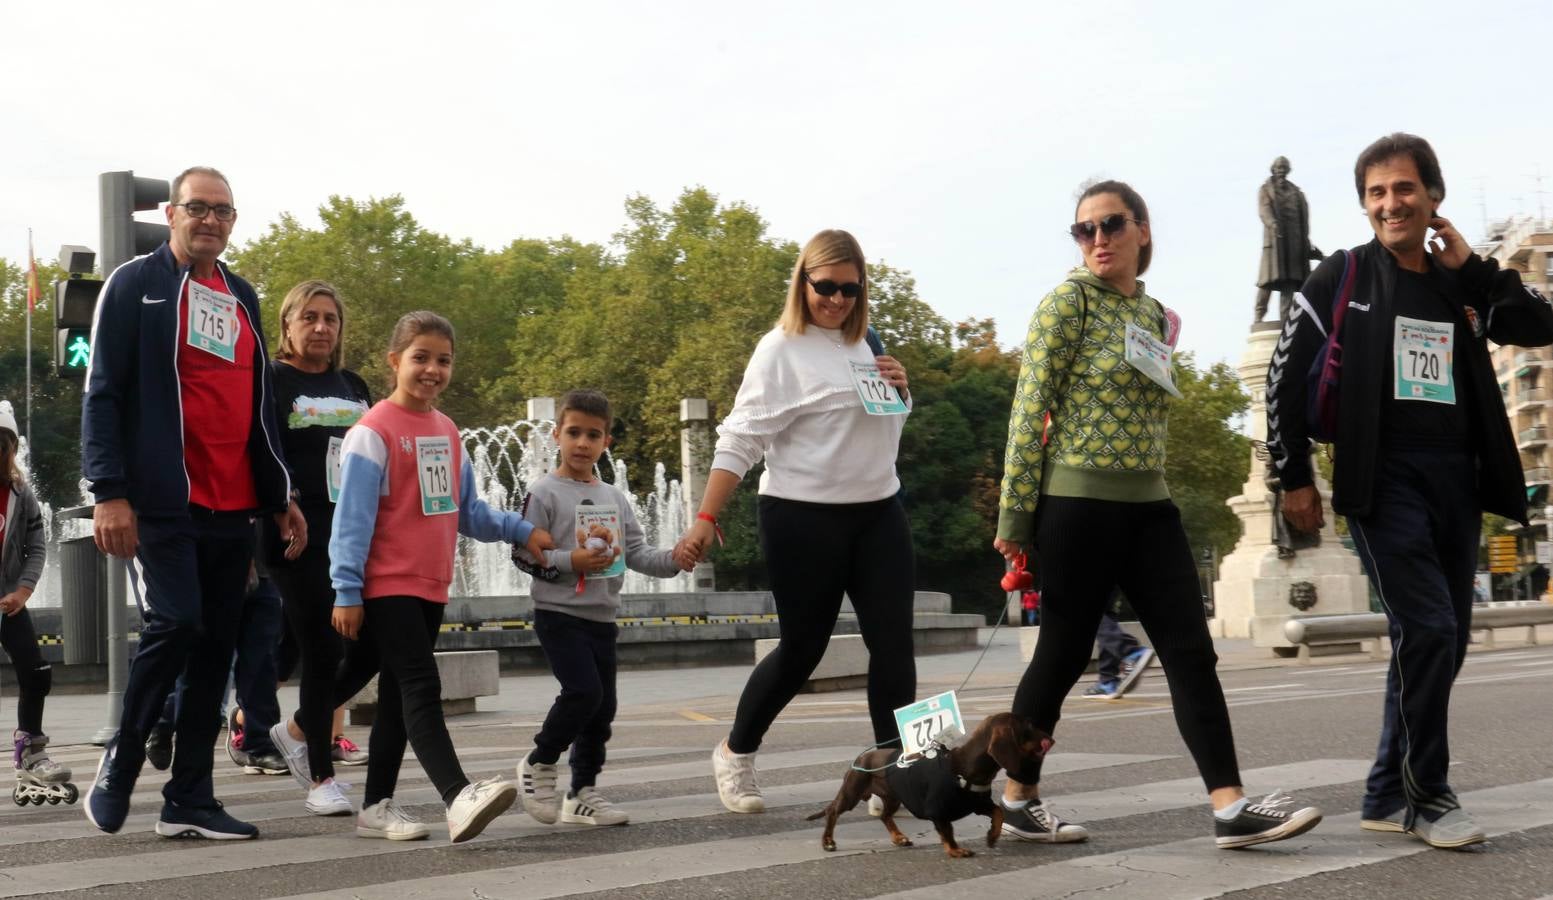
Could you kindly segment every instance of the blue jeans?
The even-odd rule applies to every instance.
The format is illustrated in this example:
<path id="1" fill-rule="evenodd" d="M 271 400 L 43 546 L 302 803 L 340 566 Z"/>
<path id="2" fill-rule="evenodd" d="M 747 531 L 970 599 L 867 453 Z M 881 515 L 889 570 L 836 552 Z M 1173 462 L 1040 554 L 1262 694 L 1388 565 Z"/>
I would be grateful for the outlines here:
<path id="1" fill-rule="evenodd" d="M 238 705 L 244 716 L 243 749 L 251 754 L 276 750 L 269 736 L 269 730 L 280 718 L 277 690 L 276 652 L 283 624 L 280 596 L 273 582 L 262 576 L 244 599 L 233 661 L 226 686 L 222 693 L 219 721 L 225 716 L 227 693 L 235 683 Z M 167 697 L 160 724 L 169 725 L 176 721 L 177 713 L 187 686 L 187 672 L 178 678 L 174 692 Z"/>

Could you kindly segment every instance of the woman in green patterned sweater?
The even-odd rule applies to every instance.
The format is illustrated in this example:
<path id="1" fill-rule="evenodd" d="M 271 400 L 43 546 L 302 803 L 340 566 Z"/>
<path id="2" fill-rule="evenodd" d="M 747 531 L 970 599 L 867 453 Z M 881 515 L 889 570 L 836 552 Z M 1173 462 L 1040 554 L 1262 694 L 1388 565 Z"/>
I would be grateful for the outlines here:
<path id="1" fill-rule="evenodd" d="M 1102 181 L 1082 191 L 1071 231 L 1085 262 L 1040 302 L 1031 321 L 1011 415 L 995 548 L 1010 561 L 1039 548 L 1043 623 L 1033 658 L 1015 694 L 1012 709 L 1051 734 L 1060 716 L 1061 704 L 1086 668 L 1106 601 L 1117 586 L 1126 593 L 1159 657 L 1169 683 L 1177 724 L 1210 794 L 1218 846 L 1241 847 L 1293 837 L 1315 826 L 1322 814 L 1314 807 L 1290 810 L 1291 799 L 1274 795 L 1253 804 L 1243 794 L 1225 698 L 1216 674 L 1216 654 L 1204 620 L 1195 565 L 1179 515 L 1164 481 L 1168 394 L 1179 396 L 1171 379 L 1170 359 L 1180 326 L 1179 318 L 1146 293 L 1138 277 L 1148 268 L 1153 248 L 1147 208 L 1140 196 L 1124 182 Z M 1039 798 L 1039 765 L 1010 775 L 1003 797 L 1006 833 L 1029 840 L 1072 843 L 1088 837 L 1084 827 L 1060 821 Z"/>

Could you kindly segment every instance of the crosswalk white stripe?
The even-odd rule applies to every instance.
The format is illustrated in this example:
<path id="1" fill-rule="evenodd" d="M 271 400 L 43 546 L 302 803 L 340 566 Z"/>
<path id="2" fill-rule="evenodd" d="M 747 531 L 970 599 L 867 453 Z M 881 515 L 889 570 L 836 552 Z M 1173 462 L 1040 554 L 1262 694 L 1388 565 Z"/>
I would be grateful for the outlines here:
<path id="1" fill-rule="evenodd" d="M 723 810 L 715 794 L 708 793 L 629 802 L 634 820 L 638 823 L 719 813 Z M 1178 757 L 1131 754 L 1074 753 L 1051 757 L 1043 769 L 1048 775 L 1174 759 Z M 831 800 L 839 785 L 840 769 L 837 778 L 762 789 L 769 807 L 812 804 L 817 807 Z M 81 817 L 63 821 L 31 824 L 25 831 L 15 831 L 7 835 L 6 844 L 13 845 L 95 837 L 98 833 Z M 284 786 L 295 798 L 283 801 L 228 805 L 227 811 L 240 820 L 255 824 L 304 816 L 301 790 L 288 781 Z M 130 834 L 151 830 L 159 816 L 160 800 L 154 796 L 144 799 L 136 792 L 143 812 L 129 815 L 121 832 Z M 403 805 L 435 804 L 440 796 L 430 784 L 397 790 L 396 799 Z M 628 770 L 606 770 L 605 784 L 633 784 Z M 361 800 L 358 792 L 348 791 L 358 808 Z M 401 782 L 413 771 L 408 766 L 401 775 Z M 710 763 L 699 773 L 710 777 Z M 776 771 L 775 767 L 762 767 L 765 772 Z"/>
<path id="2" fill-rule="evenodd" d="M 1293 881 L 1314 875 L 1405 857 L 1432 849 L 1409 835 L 1368 836 L 1359 830 L 1359 813 L 1328 818 L 1316 830 L 1289 841 L 1236 853 L 1232 864 L 1208 837 L 1073 859 L 1032 868 L 886 895 L 887 900 L 943 900 L 948 897 L 1024 896 L 1032 884 L 1039 884 L 1042 894 L 1067 898 L 1145 896 L 1153 900 L 1192 900 Z M 1553 778 L 1465 793 L 1459 799 L 1491 837 L 1553 824 Z M 402 892 L 401 897 L 419 896 Z"/>
<path id="3" fill-rule="evenodd" d="M 433 843 L 376 841 L 357 838 L 347 825 L 353 820 L 341 818 L 343 833 L 274 840 L 260 838 L 260 842 L 215 842 L 196 853 L 158 854 L 154 872 L 133 863 L 142 855 L 98 858 L 0 869 L 0 898 L 24 894 L 86 889 L 126 883 L 125 873 L 142 873 L 137 881 L 195 876 L 350 857 L 373 856 L 445 847 L 445 823 L 428 821 L 433 831 Z M 634 822 L 643 823 L 696 818 L 726 814 L 714 793 L 654 799 L 628 805 Z M 835 779 L 767 788 L 763 792 L 769 808 L 809 805 L 818 808 L 833 798 L 840 783 L 840 771 Z M 1098 768 L 1175 758 L 1167 756 L 1074 753 L 1061 760 L 1054 758 L 1045 770 L 1052 773 Z M 542 825 L 522 815 L 509 815 L 498 819 L 483 833 L 485 838 L 529 837 L 556 833 L 556 826 Z M 37 832 L 10 842 L 92 837 L 97 833 L 83 820 L 38 827 Z M 427 787 L 399 793 L 397 800 L 406 805 L 437 802 L 435 789 Z M 125 827 L 147 828 L 156 820 L 155 814 L 131 816 Z M 300 816 L 300 799 L 278 811 L 282 819 Z M 229 807 L 228 811 L 242 820 L 255 821 L 244 807 Z M 48 828 L 66 831 L 50 839 L 38 836 Z M 818 837 L 805 828 L 805 840 L 817 848 Z M 700 773 L 710 776 L 709 761 Z"/>
<path id="4" fill-rule="evenodd" d="M 379 897 L 395 900 L 438 900 L 484 895 L 521 885 L 513 894 L 529 898 L 554 897 L 574 893 L 616 890 L 666 881 L 753 870 L 779 865 L 833 859 L 853 853 L 893 849 L 880 824 L 856 821 L 839 825 L 836 835 L 839 850 L 831 854 L 819 849 L 818 829 L 806 829 L 752 838 L 741 838 L 588 857 L 586 884 L 579 882 L 576 860 L 525 865 L 303 895 L 286 900 L 344 900 Z M 1281 783 L 1312 779 L 1328 784 L 1351 781 L 1356 771 L 1362 776 L 1365 763 L 1353 760 L 1327 760 L 1271 767 L 1246 773 L 1258 780 Z M 1195 782 L 1195 791 L 1173 803 L 1165 798 L 1180 790 L 1181 782 L 1166 782 L 1134 788 L 1139 795 L 1159 798 L 1155 805 L 1137 802 L 1136 796 L 1113 808 L 1115 816 L 1205 803 L 1201 782 Z M 928 823 L 917 823 L 916 827 L 901 825 L 921 845 L 931 845 L 930 853 L 943 854 Z M 1028 896 L 1031 883 L 1027 872 L 1020 887 L 999 896 Z M 1324 781 L 1313 773 L 1320 767 L 1330 773 Z M 1091 822 L 1103 817 L 1085 817 Z"/>

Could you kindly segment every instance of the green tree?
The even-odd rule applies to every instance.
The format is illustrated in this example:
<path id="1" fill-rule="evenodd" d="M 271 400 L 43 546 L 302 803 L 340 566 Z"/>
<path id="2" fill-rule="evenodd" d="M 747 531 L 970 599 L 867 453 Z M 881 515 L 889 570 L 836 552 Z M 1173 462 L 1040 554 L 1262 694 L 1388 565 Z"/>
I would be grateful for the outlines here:
<path id="1" fill-rule="evenodd" d="M 41 297 L 32 316 L 32 411 L 31 478 L 40 499 L 58 508 L 80 504 L 80 432 L 81 382 L 75 378 L 59 378 L 55 373 L 53 311 L 53 283 L 65 275 L 55 264 L 38 263 Z M 0 398 L 12 401 L 19 425 L 25 434 L 27 355 L 26 267 L 0 259 Z"/>
<path id="2" fill-rule="evenodd" d="M 1175 503 L 1180 508 L 1188 538 L 1195 550 L 1211 545 L 1226 554 L 1240 537 L 1240 521 L 1224 502 L 1238 493 L 1246 478 L 1250 451 L 1249 438 L 1233 429 L 1231 422 L 1249 407 L 1249 398 L 1228 363 L 1218 362 L 1204 370 L 1197 369 L 1191 353 L 1178 354 L 1175 367 L 1175 382 L 1183 396 L 1170 402 L 1167 444 L 1166 479 Z"/>
<path id="3" fill-rule="evenodd" d="M 384 352 L 395 321 L 405 312 L 429 308 L 449 316 L 458 335 L 454 388 L 446 394 L 441 407 L 460 425 L 491 424 L 499 412 L 485 403 L 483 389 L 507 367 L 502 338 L 511 331 L 513 320 L 530 305 L 545 302 L 544 286 L 532 297 L 496 294 L 497 285 L 528 285 L 521 262 L 528 248 L 521 248 L 493 264 L 469 240 L 458 242 L 420 227 L 399 196 L 363 201 L 333 195 L 318 211 L 322 228 L 307 228 L 293 214 L 284 214 L 264 234 L 227 254 L 234 270 L 252 282 L 262 298 L 265 334 L 272 347 L 278 342 L 278 308 L 289 288 L 306 279 L 321 278 L 338 286 L 347 307 L 343 349 L 346 366 L 360 373 L 376 391 L 384 392 L 390 380 Z M 499 413 L 510 418 L 510 409 Z"/>

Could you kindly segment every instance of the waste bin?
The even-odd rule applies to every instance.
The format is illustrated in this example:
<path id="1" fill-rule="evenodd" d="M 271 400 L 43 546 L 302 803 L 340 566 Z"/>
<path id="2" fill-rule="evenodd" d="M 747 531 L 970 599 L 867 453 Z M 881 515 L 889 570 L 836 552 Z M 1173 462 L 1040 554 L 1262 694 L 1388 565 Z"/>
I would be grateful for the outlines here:
<path id="1" fill-rule="evenodd" d="M 107 587 L 106 558 L 99 552 L 91 535 L 59 541 L 59 571 L 61 578 L 61 609 L 65 665 L 107 663 Z"/>

